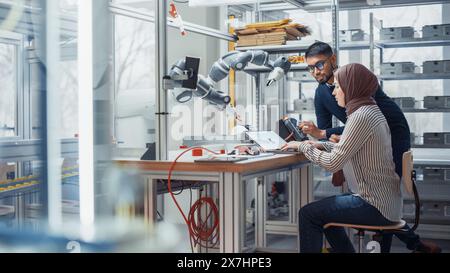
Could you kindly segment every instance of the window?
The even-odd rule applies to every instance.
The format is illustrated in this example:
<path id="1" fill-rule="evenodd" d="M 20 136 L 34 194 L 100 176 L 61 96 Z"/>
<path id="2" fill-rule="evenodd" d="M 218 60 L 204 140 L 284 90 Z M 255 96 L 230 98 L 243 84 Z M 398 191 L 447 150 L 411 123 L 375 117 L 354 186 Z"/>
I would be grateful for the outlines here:
<path id="1" fill-rule="evenodd" d="M 19 92 L 18 77 L 18 60 L 17 55 L 18 47 L 16 44 L 7 42 L 0 38 L 0 81 L 2 84 L 0 91 L 1 100 L 0 101 L 0 137 L 13 137 L 18 135 L 18 96 Z"/>
<path id="2" fill-rule="evenodd" d="M 155 35 L 154 31 L 155 27 L 153 23 L 148 22 L 128 17 L 116 15 L 115 18 L 115 129 L 115 137 L 119 147 L 124 148 L 144 148 L 146 143 L 155 143 L 155 76 Z"/>

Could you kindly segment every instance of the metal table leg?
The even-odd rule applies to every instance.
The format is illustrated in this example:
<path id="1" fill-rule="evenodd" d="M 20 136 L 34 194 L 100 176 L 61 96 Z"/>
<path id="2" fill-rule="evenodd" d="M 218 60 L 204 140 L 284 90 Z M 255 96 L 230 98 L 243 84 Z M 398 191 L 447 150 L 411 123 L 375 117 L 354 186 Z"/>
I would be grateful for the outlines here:
<path id="1" fill-rule="evenodd" d="M 145 219 L 148 225 L 151 226 L 156 222 L 157 198 L 157 180 L 153 179 L 149 177 L 145 177 L 145 190 L 144 203 L 145 201 L 144 207 Z"/>
<path id="2" fill-rule="evenodd" d="M 241 208 L 243 207 L 243 184 L 240 180 L 240 175 L 236 173 L 223 173 L 219 181 L 219 203 L 220 225 L 220 229 L 219 233 L 220 239 L 220 253 L 236 253 L 241 252 L 243 245 L 244 232 L 243 225 L 243 213 Z"/>

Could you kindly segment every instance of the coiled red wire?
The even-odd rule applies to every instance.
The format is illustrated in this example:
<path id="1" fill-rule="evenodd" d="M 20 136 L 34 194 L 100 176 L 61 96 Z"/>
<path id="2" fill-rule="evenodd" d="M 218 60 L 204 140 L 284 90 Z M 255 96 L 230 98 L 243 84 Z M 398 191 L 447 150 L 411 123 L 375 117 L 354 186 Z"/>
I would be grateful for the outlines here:
<path id="1" fill-rule="evenodd" d="M 188 228 L 191 245 L 194 244 L 194 246 L 200 245 L 202 247 L 214 247 L 219 241 L 219 211 L 214 201 L 211 197 L 200 197 L 191 207 L 187 216 L 186 216 L 172 191 L 171 184 L 171 179 L 172 173 L 177 162 L 180 158 L 188 152 L 195 149 L 201 149 L 214 154 L 219 154 L 203 147 L 192 147 L 179 154 L 172 163 L 169 169 L 168 178 L 168 190 L 174 202 L 181 214 Z M 201 211 L 204 206 L 209 207 L 209 211 L 204 220 L 202 217 Z M 208 225 L 212 216 L 212 225 Z"/>

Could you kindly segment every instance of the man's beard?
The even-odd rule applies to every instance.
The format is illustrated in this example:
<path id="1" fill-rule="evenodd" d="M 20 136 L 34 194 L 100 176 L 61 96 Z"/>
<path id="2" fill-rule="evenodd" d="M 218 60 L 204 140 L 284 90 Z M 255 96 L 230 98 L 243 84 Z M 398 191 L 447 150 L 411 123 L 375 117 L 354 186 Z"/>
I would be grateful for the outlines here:
<path id="1" fill-rule="evenodd" d="M 319 81 L 318 79 L 319 84 L 323 84 L 328 82 L 331 78 L 333 76 L 333 72 L 332 72 L 323 79 Z"/>
<path id="2" fill-rule="evenodd" d="M 319 82 L 319 84 L 323 84 L 326 83 L 333 77 L 334 73 L 337 69 L 337 67 L 332 64 L 331 65 L 331 70 L 329 74 L 330 75 L 328 75 L 322 80 L 317 82 Z"/>

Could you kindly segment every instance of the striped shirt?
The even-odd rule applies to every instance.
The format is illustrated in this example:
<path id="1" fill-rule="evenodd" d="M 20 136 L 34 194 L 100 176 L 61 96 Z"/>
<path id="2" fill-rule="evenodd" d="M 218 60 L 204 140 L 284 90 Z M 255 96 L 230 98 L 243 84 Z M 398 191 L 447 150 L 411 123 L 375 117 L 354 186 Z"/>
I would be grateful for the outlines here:
<path id="1" fill-rule="evenodd" d="M 402 216 L 402 199 L 400 185 L 400 177 L 396 174 L 392 154 L 390 129 L 384 116 L 377 105 L 370 105 L 361 107 L 349 116 L 344 130 L 339 143 L 325 142 L 322 144 L 326 151 L 321 151 L 310 144 L 303 142 L 299 145 L 299 150 L 302 151 L 309 160 L 332 172 L 336 172 L 342 169 L 350 189 L 370 204 L 379 210 L 382 215 L 389 220 L 396 222 L 400 220 Z"/>

